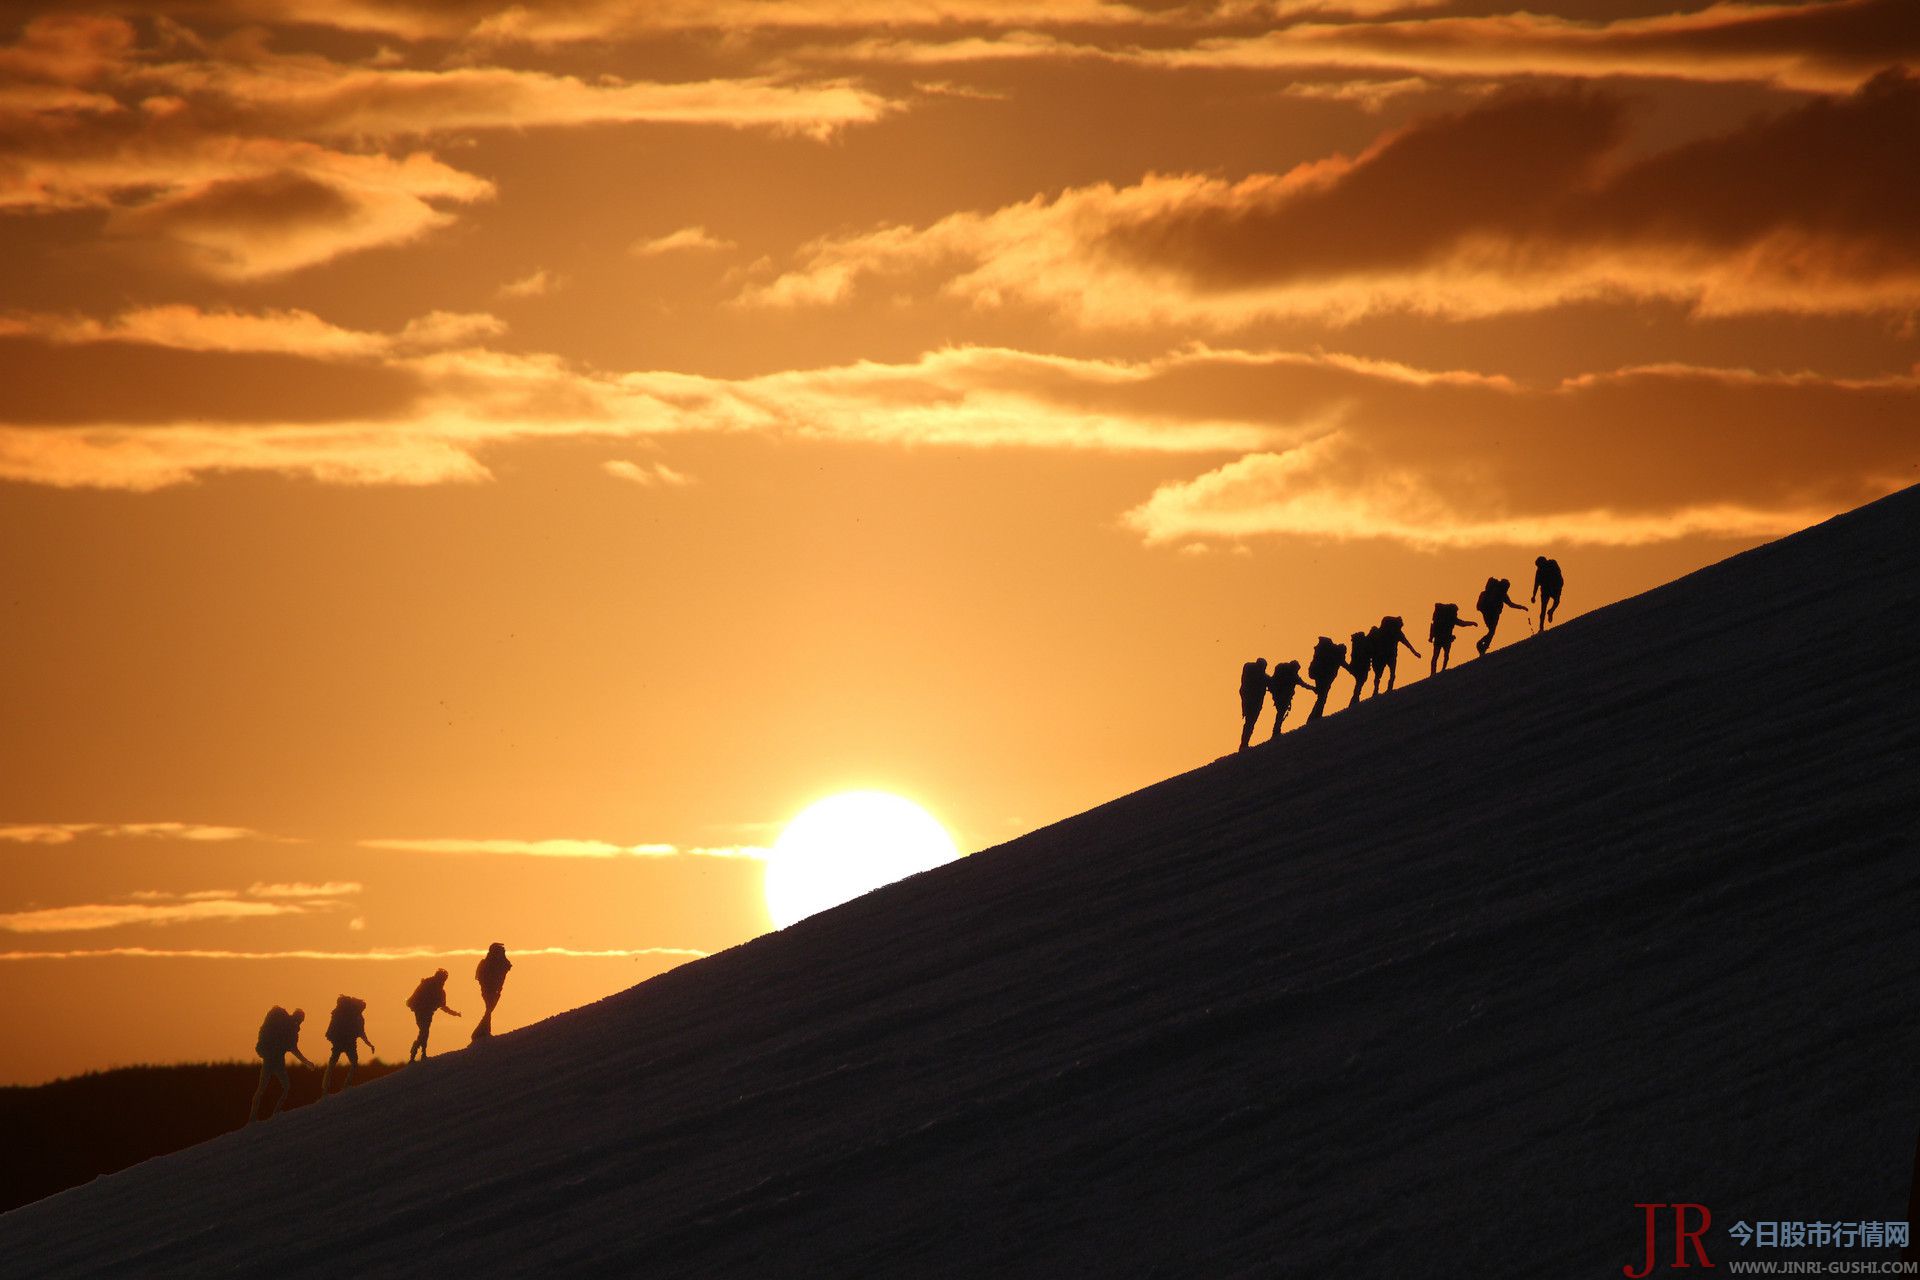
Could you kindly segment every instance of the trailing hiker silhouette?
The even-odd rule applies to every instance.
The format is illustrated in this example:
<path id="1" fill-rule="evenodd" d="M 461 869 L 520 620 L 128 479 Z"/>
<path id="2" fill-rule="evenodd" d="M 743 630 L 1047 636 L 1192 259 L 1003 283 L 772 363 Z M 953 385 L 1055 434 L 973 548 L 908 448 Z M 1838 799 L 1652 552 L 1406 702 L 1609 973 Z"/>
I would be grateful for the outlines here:
<path id="1" fill-rule="evenodd" d="M 1449 665 L 1455 629 L 1459 627 L 1478 628 L 1479 624 L 1459 618 L 1459 605 L 1450 603 L 1435 603 L 1429 633 L 1430 642 L 1433 646 L 1430 664 L 1430 674 L 1435 674 Z"/>
<path id="2" fill-rule="evenodd" d="M 299 1032 L 305 1016 L 304 1011 L 297 1008 L 290 1013 L 282 1007 L 276 1005 L 270 1009 L 263 1020 L 256 1041 L 256 1052 L 263 1062 L 259 1082 L 249 1108 L 248 1124 L 253 1123 L 271 1079 L 279 1082 L 281 1093 L 268 1117 L 278 1114 L 285 1104 L 290 1088 L 285 1056 L 290 1052 L 309 1068 L 315 1066 L 298 1047 Z"/>
<path id="3" fill-rule="evenodd" d="M 1314 705 L 1308 716 L 1309 722 L 1322 718 L 1327 698 L 1331 690 L 1333 678 L 1346 667 L 1346 647 L 1323 635 L 1318 638 L 1307 668 L 1316 694 Z"/>
<path id="4" fill-rule="evenodd" d="M 1272 739 L 1279 736 L 1285 719 L 1290 709 L 1297 688 L 1313 692 L 1315 687 L 1300 677 L 1301 664 L 1297 661 L 1287 661 L 1274 665 L 1269 681 L 1269 686 L 1275 709 L 1275 717 Z"/>
<path id="5" fill-rule="evenodd" d="M 412 1063 L 417 1058 L 423 1062 L 427 1056 L 427 1045 L 431 1022 L 436 1012 L 444 1011 L 455 1017 L 463 1016 L 446 1004 L 447 971 L 441 967 L 432 976 L 422 979 L 405 1003 L 414 1014 L 419 1033 L 410 1048 L 408 1062 Z"/>
<path id="6" fill-rule="evenodd" d="M 494 942 L 476 967 L 475 976 L 480 988 L 485 1008 L 482 1018 L 478 1021 L 471 1036 L 472 1043 L 492 1037 L 492 1016 L 501 996 L 508 971 L 513 967 L 502 943 Z"/>
<path id="7" fill-rule="evenodd" d="M 1564 578 L 1557 561 L 1542 555 L 1535 558 L 1536 570 L 1531 600 L 1538 598 L 1541 608 L 1540 630 L 1544 631 L 1545 627 L 1552 621 L 1559 605 L 1564 588 Z"/>
<path id="8" fill-rule="evenodd" d="M 1377 628 L 1365 632 L 1357 631 L 1351 633 L 1347 669 L 1354 675 L 1354 686 L 1348 703 L 1349 709 L 1360 700 L 1370 673 L 1373 669 L 1377 647 Z"/>
<path id="9" fill-rule="evenodd" d="M 1477 598 L 1476 607 L 1486 625 L 1486 634 L 1477 640 L 1475 646 L 1480 656 L 1485 656 L 1492 646 L 1502 610 L 1508 607 L 1525 611 L 1526 607 L 1510 598 L 1510 580 L 1489 577 L 1486 586 Z"/>
<path id="10" fill-rule="evenodd" d="M 1384 673 L 1387 678 L 1387 689 L 1392 692 L 1397 678 L 1397 654 L 1402 645 L 1417 658 L 1423 656 L 1405 635 L 1403 617 L 1390 615 L 1383 618 L 1375 633 L 1373 644 L 1374 694 L 1378 696 L 1380 676 Z"/>
<path id="11" fill-rule="evenodd" d="M 344 1056 L 348 1063 L 342 1089 L 350 1087 L 357 1065 L 357 1043 L 364 1040 L 371 1052 L 378 1052 L 366 1034 L 364 1017 L 366 1001 L 342 994 L 338 997 L 325 1032 L 331 1051 L 322 1077 L 320 1095 L 323 1100 L 327 1095 L 332 1071 L 336 1062 Z"/>
<path id="12" fill-rule="evenodd" d="M 1263 657 L 1243 664 L 1239 690 L 1243 726 L 1239 747 L 1241 751 L 1248 749 L 1252 734 L 1265 701 L 1268 687 L 1267 664 Z"/>

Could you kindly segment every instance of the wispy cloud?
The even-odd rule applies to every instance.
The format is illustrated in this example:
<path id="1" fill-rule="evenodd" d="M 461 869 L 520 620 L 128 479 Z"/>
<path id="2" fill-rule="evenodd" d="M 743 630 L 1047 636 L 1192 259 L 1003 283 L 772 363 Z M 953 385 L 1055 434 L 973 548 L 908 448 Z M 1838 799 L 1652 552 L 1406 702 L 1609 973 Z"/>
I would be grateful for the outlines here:
<path id="1" fill-rule="evenodd" d="M 1392 70 L 1443 75 L 1510 76 L 1548 75 L 1665 77 L 1703 81 L 1758 81 L 1806 91 L 1851 91 L 1884 68 L 1920 58 L 1920 30 L 1907 0 L 1815 0 L 1787 4 L 1717 3 L 1683 12 L 1599 21 L 1581 20 L 1525 11 L 1481 16 L 1413 17 L 1395 21 L 1289 25 L 1254 36 L 1219 36 L 1181 47 L 1129 51 L 1130 59 L 1171 67 Z"/>
<path id="2" fill-rule="evenodd" d="M 136 925 L 164 925 L 218 922 L 301 914 L 307 910 L 306 906 L 226 897 L 203 899 L 196 896 L 189 900 L 172 902 L 135 902 L 111 904 L 86 904 L 0 913 L 0 931 L 19 933 L 51 933 L 90 931 Z"/>
<path id="3" fill-rule="evenodd" d="M 556 292 L 566 284 L 565 278 L 542 268 L 502 285 L 496 292 L 503 298 L 520 299 L 543 296 Z"/>
<path id="4" fill-rule="evenodd" d="M 662 463 L 642 464 L 627 460 L 609 460 L 603 464 L 603 469 L 614 477 L 647 487 L 684 487 L 693 483 L 692 478 Z"/>
<path id="5" fill-rule="evenodd" d="M 1098 184 L 981 213 L 956 213 L 924 227 L 896 226 L 813 242 L 795 268 L 743 292 L 742 302 L 775 307 L 823 306 L 848 301 L 864 280 L 935 273 L 945 293 L 984 308 L 1017 303 L 1056 311 L 1093 326 L 1130 327 L 1173 322 L 1231 328 L 1272 316 L 1312 316 L 1340 322 L 1391 310 L 1465 319 L 1600 299 L 1681 301 L 1700 315 L 1902 313 L 1920 304 L 1920 165 L 1920 79 L 1892 70 L 1845 98 L 1821 98 L 1723 134 L 1635 157 L 1623 99 L 1594 89 L 1517 89 L 1386 134 L 1355 158 L 1335 154 L 1288 171 L 1230 180 L 1210 175 L 1152 175 L 1129 187 Z"/>
<path id="6" fill-rule="evenodd" d="M 363 890 L 358 882 L 294 883 L 255 883 L 242 892 L 218 889 L 188 891 L 136 890 L 123 895 L 128 901 L 112 903 L 92 903 L 0 913 L 0 931 L 23 933 L 77 932 L 132 926 L 219 922 L 302 914 L 333 909 Z"/>
<path id="7" fill-rule="evenodd" d="M 388 948 L 354 951 L 303 949 L 268 951 L 243 951 L 219 949 L 163 949 L 140 947 L 115 947 L 110 948 L 45 951 L 0 951 L 0 962 L 15 961 L 117 958 L 253 960 L 388 961 L 473 957 L 486 954 L 483 949 Z M 687 959 L 702 958 L 712 953 L 696 949 L 661 947 L 625 949 L 589 949 L 558 947 L 514 947 L 511 953 L 516 957 L 546 956 L 560 958 L 617 959 L 660 957 Z"/>
<path id="8" fill-rule="evenodd" d="M 370 839 L 357 842 L 363 848 L 450 855 L 491 855 L 594 859 L 700 857 L 738 859 L 763 859 L 768 851 L 755 846 L 687 847 L 665 843 L 627 845 L 595 840 L 563 839 L 525 840 L 497 839 L 428 838 L 424 839 Z"/>
<path id="9" fill-rule="evenodd" d="M 67 844 L 81 837 L 174 839 L 195 842 L 219 842 L 239 840 L 271 840 L 277 838 L 246 828 L 174 822 L 126 823 L 90 823 L 71 823 L 12 824 L 0 826 L 0 841 L 47 844 Z"/>
<path id="10" fill-rule="evenodd" d="M 339 882 L 329 881 L 322 883 L 293 882 L 289 883 L 268 883 L 256 882 L 250 885 L 246 891 L 252 897 L 270 899 L 293 899 L 300 900 L 337 898 L 358 895 L 364 890 L 359 882 Z"/>
<path id="11" fill-rule="evenodd" d="M 578 367 L 556 357 L 471 349 L 389 357 L 385 362 L 418 389 L 412 403 L 396 405 L 387 421 L 110 423 L 58 428 L 0 426 L 0 478 L 60 486 L 150 491 L 222 472 L 270 471 L 348 484 L 432 484 L 484 481 L 491 477 L 479 454 L 497 446 L 543 440 L 624 440 L 680 434 L 749 433 L 899 446 L 1056 449 L 1124 453 L 1243 452 L 1279 443 L 1270 428 L 1245 416 L 1137 411 L 1107 392 L 1115 385 L 1151 381 L 1156 365 L 1056 357 L 996 348 L 952 348 L 898 364 L 871 362 L 734 379 L 656 371 L 612 373 Z"/>
<path id="12" fill-rule="evenodd" d="M 1287 448 L 1256 452 L 1192 478 L 1164 483 L 1122 519 L 1150 544 L 1179 546 L 1194 539 L 1232 540 L 1273 535 L 1329 540 L 1384 539 L 1430 548 L 1487 545 L 1641 545 L 1698 536 L 1751 540 L 1790 532 L 1909 483 L 1914 422 L 1920 419 L 1920 378 L 1907 375 L 1861 380 L 1668 366 L 1620 370 L 1537 388 L 1489 382 L 1427 382 L 1328 364 L 1316 369 L 1275 367 L 1272 387 L 1297 413 L 1320 415 L 1323 426 Z"/>
<path id="13" fill-rule="evenodd" d="M 895 104 L 844 80 L 796 82 L 759 77 L 679 83 L 637 82 L 476 65 L 424 70 L 336 62 L 313 54 L 274 54 L 251 26 L 221 40 L 182 39 L 144 50 L 131 23 L 119 19 L 45 16 L 31 20 L 14 43 L 0 46 L 0 66 L 34 88 L 0 98 L 9 162 L 0 169 L 0 209 L 16 213 L 103 210 L 109 237 L 205 275 L 242 280 L 282 275 L 363 250 L 409 242 L 454 220 L 454 208 L 493 198 L 494 184 L 421 150 L 388 153 L 391 145 L 476 130 L 664 123 L 764 129 L 819 138 L 885 116 Z"/>
<path id="14" fill-rule="evenodd" d="M 672 253 L 728 250 L 736 247 L 734 242 L 714 236 L 703 226 L 688 226 L 658 237 L 636 241 L 629 249 L 633 255 L 643 257 L 658 256 Z"/>
<path id="15" fill-rule="evenodd" d="M 435 311 L 412 319 L 396 332 L 358 330 L 337 326 L 304 309 L 273 309 L 255 312 L 204 308 L 183 304 L 164 304 L 126 310 L 106 318 L 54 313 L 0 313 L 0 336 L 31 337 L 62 345 L 113 343 L 158 347 L 189 352 L 260 353 L 295 355 L 317 360 L 364 359 L 461 345 L 499 336 L 507 330 L 504 322 L 490 314 Z"/>

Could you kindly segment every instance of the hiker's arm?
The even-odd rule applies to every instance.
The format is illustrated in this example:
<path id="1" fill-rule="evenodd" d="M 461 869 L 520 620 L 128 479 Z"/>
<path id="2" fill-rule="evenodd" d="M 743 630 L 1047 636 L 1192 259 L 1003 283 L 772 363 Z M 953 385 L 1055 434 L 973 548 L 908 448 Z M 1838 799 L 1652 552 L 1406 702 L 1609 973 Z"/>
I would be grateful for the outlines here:
<path id="1" fill-rule="evenodd" d="M 1479 624 L 1463 619 L 1456 621 L 1457 626 L 1468 628 L 1478 629 Z"/>
<path id="2" fill-rule="evenodd" d="M 357 1037 L 368 1045 L 370 1052 L 377 1052 L 377 1048 L 364 1031 Z"/>
<path id="3" fill-rule="evenodd" d="M 1420 652 L 1402 632 L 1398 638 L 1401 645 L 1414 654 L 1416 658 L 1422 656 Z"/>
<path id="4" fill-rule="evenodd" d="M 1295 682 L 1299 688 L 1312 692 L 1316 690 L 1316 686 L 1295 675 Z"/>
<path id="5" fill-rule="evenodd" d="M 308 1058 L 306 1056 L 296 1044 L 292 1050 L 295 1057 L 299 1059 L 301 1063 L 311 1068 L 317 1067 L 317 1064 Z"/>
<path id="6" fill-rule="evenodd" d="M 458 1017 L 462 1016 L 459 1011 L 453 1009 L 442 1001 L 441 1010 L 445 1012 L 451 1016 Z"/>

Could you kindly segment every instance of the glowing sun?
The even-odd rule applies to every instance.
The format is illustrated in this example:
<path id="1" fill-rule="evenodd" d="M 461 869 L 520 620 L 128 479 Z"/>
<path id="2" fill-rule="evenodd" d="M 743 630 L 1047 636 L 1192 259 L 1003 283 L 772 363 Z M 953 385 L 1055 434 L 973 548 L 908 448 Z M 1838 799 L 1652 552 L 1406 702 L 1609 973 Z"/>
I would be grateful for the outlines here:
<path id="1" fill-rule="evenodd" d="M 769 854 L 765 875 L 765 902 L 776 928 L 784 928 L 800 920 L 905 877 L 954 860 L 961 856 L 953 840 L 937 820 L 913 802 L 885 792 L 859 791 L 839 794 L 813 803 L 788 824 Z"/>

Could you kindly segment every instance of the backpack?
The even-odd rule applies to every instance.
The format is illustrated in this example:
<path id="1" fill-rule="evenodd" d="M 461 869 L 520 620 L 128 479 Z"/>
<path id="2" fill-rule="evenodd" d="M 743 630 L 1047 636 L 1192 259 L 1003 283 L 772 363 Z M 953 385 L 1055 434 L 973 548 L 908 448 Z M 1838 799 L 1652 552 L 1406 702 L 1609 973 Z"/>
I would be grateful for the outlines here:
<path id="1" fill-rule="evenodd" d="M 422 980 L 405 1002 L 407 1008 L 417 1014 L 435 1010 L 444 1002 L 444 986 L 438 983 L 431 977 Z"/>
<path id="2" fill-rule="evenodd" d="M 364 1019 L 365 1001 L 343 996 L 334 1009 L 326 1031 L 326 1039 L 333 1045 L 353 1045 L 364 1033 L 365 1028 Z"/>
<path id="3" fill-rule="evenodd" d="M 256 1041 L 256 1054 L 264 1058 L 277 1054 L 284 1054 L 297 1044 L 297 1028 L 290 1013 L 282 1007 L 276 1005 L 269 1010 L 262 1022 Z"/>

